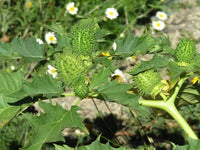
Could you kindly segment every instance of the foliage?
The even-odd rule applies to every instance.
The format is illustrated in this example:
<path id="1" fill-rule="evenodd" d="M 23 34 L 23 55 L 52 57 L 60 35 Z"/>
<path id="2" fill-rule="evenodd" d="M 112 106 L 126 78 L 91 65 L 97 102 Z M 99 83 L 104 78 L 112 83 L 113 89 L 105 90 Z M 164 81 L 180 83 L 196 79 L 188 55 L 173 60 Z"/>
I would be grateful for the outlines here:
<path id="1" fill-rule="evenodd" d="M 126 107 L 134 117 L 134 127 L 143 127 L 138 130 L 145 130 L 138 118 L 141 114 L 146 119 L 152 117 L 151 110 L 159 112 L 153 116 L 157 117 L 159 113 L 164 118 L 170 117 L 165 112 L 167 112 L 177 122 L 189 138 L 187 139 L 188 145 L 182 146 L 174 145 L 174 149 L 187 149 L 199 147 L 199 141 L 196 133 L 186 121 L 179 111 L 186 106 L 193 108 L 199 104 L 199 71 L 200 57 L 196 50 L 194 41 L 186 39 L 181 39 L 176 49 L 171 49 L 171 44 L 167 35 L 161 33 L 159 37 L 153 37 L 150 35 L 151 27 L 146 28 L 147 32 L 140 36 L 134 36 L 132 33 L 133 28 L 140 25 L 141 19 L 149 19 L 154 12 L 161 9 L 164 2 L 157 0 L 150 1 L 146 0 L 137 1 L 135 0 L 118 0 L 120 1 L 109 0 L 84 1 L 76 0 L 75 5 L 78 9 L 78 14 L 72 15 L 64 8 L 70 1 L 54 1 L 40 0 L 36 2 L 31 0 L 21 1 L 23 0 L 15 1 L 0 1 L 0 8 L 1 12 L 0 19 L 1 37 L 9 36 L 9 40 L 0 42 L 0 55 L 1 59 L 0 70 L 0 149 L 9 149 L 14 141 L 21 150 L 29 150 L 44 149 L 45 145 L 51 144 L 56 149 L 60 150 L 69 149 L 73 149 L 65 144 L 65 139 L 61 132 L 66 128 L 79 129 L 86 134 L 92 134 L 90 127 L 83 123 L 84 118 L 80 116 L 79 111 L 78 103 L 85 98 L 95 101 L 95 98 L 105 101 L 117 103 Z M 71 95 L 78 97 L 79 99 L 68 111 L 58 104 L 52 105 L 52 99 Z M 125 147 L 114 148 L 108 144 L 101 144 L 100 138 L 89 145 L 76 145 L 75 149 L 85 150 L 94 149 L 123 150 Z M 120 62 L 125 61 L 129 58 L 135 57 L 137 61 L 128 73 L 127 77 L 118 70 L 124 67 Z M 52 44 L 45 42 L 41 43 L 37 42 L 38 38 L 45 39 L 45 34 L 50 31 L 55 32 L 56 43 Z M 119 17 L 114 20 L 110 20 L 105 14 L 105 9 L 114 7 L 120 13 Z M 30 107 L 36 102 L 38 103 L 41 111 L 36 114 L 28 112 Z M 147 135 L 148 142 L 144 141 L 142 148 L 149 149 L 156 148 Z M 137 59 L 147 55 L 153 56 L 148 60 L 143 61 Z M 112 45 L 116 41 L 116 51 Z M 47 66 L 52 66 L 48 71 Z M 73 94 L 68 92 L 73 90 Z M 138 111 L 140 115 L 134 113 Z M 142 133 L 139 134 L 143 139 Z M 49 103 L 43 101 L 46 99 Z M 133 8 L 130 4 L 134 4 Z"/>

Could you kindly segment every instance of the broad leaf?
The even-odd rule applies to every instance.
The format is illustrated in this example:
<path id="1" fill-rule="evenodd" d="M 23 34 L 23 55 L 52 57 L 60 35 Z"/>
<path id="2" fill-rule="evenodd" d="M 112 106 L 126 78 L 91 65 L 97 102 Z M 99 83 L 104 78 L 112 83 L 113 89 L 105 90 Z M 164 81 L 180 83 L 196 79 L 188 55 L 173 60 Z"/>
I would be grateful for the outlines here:
<path id="1" fill-rule="evenodd" d="M 35 96 L 41 94 L 46 97 L 50 98 L 53 97 L 60 96 L 60 95 L 63 91 L 63 89 L 60 82 L 53 78 L 49 75 L 42 77 L 40 77 L 36 75 L 35 76 L 32 82 L 25 82 L 23 85 L 22 89 L 18 92 L 15 93 L 11 95 L 8 96 L 13 97 L 18 99 L 16 100 L 19 100 L 28 96 Z M 11 102 L 17 102 L 15 101 L 8 101 Z"/>
<path id="2" fill-rule="evenodd" d="M 168 64 L 168 60 L 165 58 L 156 54 L 155 54 L 153 58 L 151 60 L 147 61 L 142 61 L 139 67 L 134 68 L 130 73 L 130 74 L 134 75 L 149 69 L 158 68 L 166 66 Z"/>
<path id="3" fill-rule="evenodd" d="M 41 46 L 38 42 L 37 43 L 35 38 L 30 38 L 26 40 L 21 38 L 16 38 L 18 39 L 14 39 L 11 43 L 10 48 L 13 53 L 17 53 L 22 56 L 22 57 L 28 61 L 40 61 L 45 59 L 44 52 L 44 46 L 42 43 Z"/>
<path id="4" fill-rule="evenodd" d="M 91 90 L 93 88 L 98 87 L 102 84 L 108 82 L 108 78 L 111 74 L 111 71 L 109 69 L 105 68 L 101 69 L 97 74 L 94 74 L 90 85 Z"/>
<path id="5" fill-rule="evenodd" d="M 97 88 L 98 93 L 107 101 L 112 101 L 123 105 L 132 106 L 137 106 L 139 105 L 138 100 L 140 96 L 139 95 L 135 95 L 127 93 L 128 89 L 129 91 L 133 85 L 131 84 L 119 84 L 118 81 L 114 80 L 116 81 L 108 82 Z"/>
<path id="6" fill-rule="evenodd" d="M 10 44 L 9 43 L 1 42 L 0 43 L 0 56 L 4 56 L 7 57 L 11 55 L 12 53 L 12 51 L 10 49 Z"/>
<path id="7" fill-rule="evenodd" d="M 41 102 L 39 104 L 42 109 L 43 109 L 45 113 L 41 113 L 40 116 L 26 115 L 26 116 L 31 123 L 34 131 L 32 136 L 30 139 L 31 142 L 28 147 L 27 147 L 22 150 L 37 150 L 41 149 L 41 148 L 44 143 L 60 141 L 64 141 L 64 137 L 62 136 L 61 131 L 66 128 L 70 128 L 74 127 L 84 129 L 87 133 L 86 129 L 82 123 L 83 120 L 77 112 L 80 108 L 76 106 L 72 106 L 70 111 L 64 110 L 58 103 L 55 107 L 49 103 Z"/>
<path id="8" fill-rule="evenodd" d="M 130 56 L 137 54 L 136 55 L 140 54 L 144 54 L 149 50 L 154 47 L 155 43 L 156 43 L 156 39 L 147 35 L 146 35 L 139 37 L 133 37 L 133 35 L 132 34 L 128 34 L 124 39 L 117 41 L 116 40 L 117 46 L 116 53 L 114 54 L 118 55 L 127 56 L 125 57 Z"/>
<path id="9" fill-rule="evenodd" d="M 20 109 L 20 106 L 12 106 L 6 103 L 6 102 L 8 98 L 7 98 L 4 96 L 0 95 L 0 128 L 2 127 L 8 122 L 17 114 Z"/>
<path id="10" fill-rule="evenodd" d="M 18 72 L 14 73 L 8 73 L 4 71 L 0 71 L 0 94 L 5 95 L 9 95 L 18 91 L 21 90 L 23 81 L 23 77 L 22 73 Z"/>

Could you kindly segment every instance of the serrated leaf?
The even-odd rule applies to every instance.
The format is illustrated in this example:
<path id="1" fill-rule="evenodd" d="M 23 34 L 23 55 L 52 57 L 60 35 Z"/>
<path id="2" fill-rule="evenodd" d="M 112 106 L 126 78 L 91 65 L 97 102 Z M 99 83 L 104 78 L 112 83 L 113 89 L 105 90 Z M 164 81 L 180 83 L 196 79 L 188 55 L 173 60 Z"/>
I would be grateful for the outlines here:
<path id="1" fill-rule="evenodd" d="M 107 82 L 108 82 L 108 78 L 111 74 L 111 71 L 110 70 L 106 68 L 102 68 L 97 74 L 94 74 L 91 82 L 90 87 L 92 89 L 99 86 L 104 83 Z"/>
<path id="2" fill-rule="evenodd" d="M 77 106 L 72 106 L 70 111 L 65 110 L 58 104 L 55 106 L 49 103 L 41 102 L 39 104 L 42 109 L 43 109 L 45 113 L 41 113 L 40 116 L 26 115 L 27 118 L 31 123 L 33 127 L 34 132 L 31 138 L 30 139 L 31 142 L 28 147 L 22 149 L 25 150 L 37 150 L 41 149 L 41 148 L 44 143 L 60 141 L 64 141 L 64 137 L 62 136 L 61 131 L 66 128 L 70 128 L 74 127 L 79 128 L 87 132 L 86 129 L 82 123 L 83 120 L 77 112 L 77 111 L 81 109 Z"/>
<path id="3" fill-rule="evenodd" d="M 117 46 L 117 48 L 115 53 L 116 55 L 127 56 L 125 57 L 131 56 L 137 54 L 144 54 L 155 45 L 156 41 L 154 38 L 147 35 L 146 35 L 139 37 L 135 37 L 131 34 L 128 34 L 124 39 L 117 41 L 116 40 Z"/>
<path id="4" fill-rule="evenodd" d="M 130 73 L 130 74 L 134 75 L 144 71 L 147 70 L 155 68 L 158 68 L 166 66 L 168 64 L 168 60 L 162 56 L 160 56 L 156 54 L 155 54 L 151 60 L 147 61 L 142 61 L 140 66 L 133 69 Z"/>
<path id="5" fill-rule="evenodd" d="M 49 98 L 59 96 L 63 92 L 63 88 L 62 87 L 61 82 L 59 82 L 55 79 L 49 75 L 48 76 L 40 77 L 36 75 L 35 76 L 32 82 L 25 82 L 23 85 L 22 89 L 18 92 L 15 93 L 11 95 L 8 96 L 18 98 L 11 102 L 17 102 L 16 101 L 17 100 L 19 100 L 28 96 L 35 96 L 41 94 L 44 96 Z"/>
<path id="6" fill-rule="evenodd" d="M 36 42 L 36 39 L 34 38 L 30 38 L 26 40 L 21 38 L 17 38 L 12 41 L 10 45 L 10 49 L 13 53 L 17 53 L 23 57 L 24 57 L 25 60 L 30 61 L 40 61 L 45 59 L 44 52 L 44 45 L 42 44 L 38 44 L 40 43 Z"/>
<path id="7" fill-rule="evenodd" d="M 140 96 L 139 95 L 135 95 L 127 93 L 128 89 L 129 91 L 133 85 L 131 84 L 123 84 L 125 83 L 119 84 L 117 80 L 110 82 L 108 82 L 97 88 L 98 93 L 103 96 L 106 101 L 111 101 L 124 105 L 133 106 L 137 106 L 139 105 L 138 100 Z"/>
<path id="8" fill-rule="evenodd" d="M 5 95 L 9 95 L 18 91 L 22 88 L 23 78 L 23 76 L 21 72 L 9 73 L 8 73 L 4 71 L 0 71 L 0 94 Z"/>

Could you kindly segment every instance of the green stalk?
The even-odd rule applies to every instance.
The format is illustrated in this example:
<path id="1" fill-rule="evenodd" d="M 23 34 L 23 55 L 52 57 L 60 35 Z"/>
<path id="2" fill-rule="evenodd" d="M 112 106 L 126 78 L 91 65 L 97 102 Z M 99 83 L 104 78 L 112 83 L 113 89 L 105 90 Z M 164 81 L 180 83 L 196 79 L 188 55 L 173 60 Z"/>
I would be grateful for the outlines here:
<path id="1" fill-rule="evenodd" d="M 198 139 L 197 135 L 194 132 L 182 116 L 178 111 L 175 106 L 171 101 L 166 101 L 160 100 L 162 101 L 148 100 L 139 100 L 139 103 L 144 106 L 146 106 L 162 109 L 169 113 L 178 123 L 188 135 L 189 136 L 194 139 Z"/>
<path id="2" fill-rule="evenodd" d="M 169 113 L 178 123 L 188 135 L 189 136 L 194 139 L 198 139 L 198 137 L 194 132 L 189 125 L 182 116 L 177 109 L 174 104 L 179 91 L 184 82 L 187 78 L 184 78 L 180 79 L 176 86 L 173 94 L 172 95 L 169 99 L 165 99 L 165 97 L 164 96 L 164 100 L 139 100 L 139 104 L 145 106 L 157 108 L 162 109 Z"/>

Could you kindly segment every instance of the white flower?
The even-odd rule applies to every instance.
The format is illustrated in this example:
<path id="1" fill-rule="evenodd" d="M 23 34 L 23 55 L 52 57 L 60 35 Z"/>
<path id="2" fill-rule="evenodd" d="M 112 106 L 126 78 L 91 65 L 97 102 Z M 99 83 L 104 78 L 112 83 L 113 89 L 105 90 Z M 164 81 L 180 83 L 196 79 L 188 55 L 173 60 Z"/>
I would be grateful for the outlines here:
<path id="1" fill-rule="evenodd" d="M 16 69 L 14 65 L 10 66 L 10 69 L 13 71 Z"/>
<path id="2" fill-rule="evenodd" d="M 116 9 L 114 8 L 107 8 L 105 12 L 107 18 L 112 19 L 110 20 L 115 19 L 119 16 L 117 15 L 119 15 Z"/>
<path id="3" fill-rule="evenodd" d="M 117 45 L 115 41 L 112 46 L 113 50 L 116 51 L 117 47 Z"/>
<path id="4" fill-rule="evenodd" d="M 153 21 L 152 24 L 154 29 L 161 31 L 162 30 L 165 28 L 165 23 L 162 21 Z"/>
<path id="5" fill-rule="evenodd" d="M 76 4 L 73 2 L 71 2 L 67 4 L 66 7 L 66 11 L 67 11 L 72 15 L 74 15 L 78 13 L 78 8 L 74 6 Z"/>
<path id="6" fill-rule="evenodd" d="M 49 32 L 45 34 L 45 39 L 48 44 L 52 44 L 50 43 L 55 44 L 57 43 L 57 40 L 55 36 L 54 32 Z"/>
<path id="7" fill-rule="evenodd" d="M 113 75 L 112 73 L 111 77 L 114 79 L 118 79 L 118 83 L 122 83 L 122 82 L 126 81 L 125 77 L 122 71 L 118 69 L 116 70 L 115 71 Z"/>
<path id="8" fill-rule="evenodd" d="M 161 20 L 163 21 L 167 19 L 167 14 L 163 12 L 159 11 L 156 13 L 156 17 Z"/>
<path id="9" fill-rule="evenodd" d="M 57 76 L 57 69 L 50 65 L 46 66 L 48 67 L 47 73 L 51 74 L 53 77 L 54 78 L 58 77 Z"/>
<path id="10" fill-rule="evenodd" d="M 45 44 L 44 43 L 41 39 L 37 38 L 36 41 L 37 42 L 41 45 L 41 44 Z"/>

